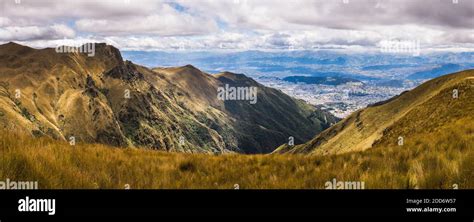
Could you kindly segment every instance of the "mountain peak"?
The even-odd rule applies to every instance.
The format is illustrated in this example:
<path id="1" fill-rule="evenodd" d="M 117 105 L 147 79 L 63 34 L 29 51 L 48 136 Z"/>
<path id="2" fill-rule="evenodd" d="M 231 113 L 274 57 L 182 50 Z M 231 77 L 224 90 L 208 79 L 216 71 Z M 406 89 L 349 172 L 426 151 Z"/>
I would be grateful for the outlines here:
<path id="1" fill-rule="evenodd" d="M 93 56 L 86 53 L 59 53 L 53 48 L 37 50 L 11 43 L 1 48 L 18 48 L 31 50 L 0 50 L 0 70 L 6 70 L 7 75 L 0 75 L 0 81 L 8 82 L 11 89 L 21 89 L 27 99 L 22 100 L 21 106 L 28 115 L 18 113 L 19 105 L 12 103 L 9 97 L 0 96 L 0 104 L 12 104 L 7 106 L 2 106 L 2 112 L 9 116 L 0 119 L 0 129 L 13 125 L 21 127 L 22 132 L 35 135 L 45 135 L 55 138 L 67 139 L 71 134 L 85 143 L 103 143 L 116 146 L 132 146 L 182 152 L 225 153 L 229 152 L 250 153 L 270 153 L 292 134 L 298 144 L 306 141 L 326 127 L 318 121 L 312 121 L 312 113 L 317 111 L 313 106 L 302 104 L 281 92 L 259 85 L 258 103 L 249 102 L 251 95 L 237 98 L 222 98 L 217 95 L 225 84 L 244 87 L 255 86 L 256 82 L 241 74 L 225 73 L 221 75 L 222 81 L 190 65 L 178 67 L 148 69 L 123 60 L 118 48 L 102 43 L 94 43 L 94 47 L 84 46 L 93 51 Z M 23 76 L 34 72 L 34 77 L 25 82 Z M 177 144 L 181 137 L 185 137 L 186 145 Z M 30 116 L 35 116 L 35 122 L 29 121 Z"/>
<path id="2" fill-rule="evenodd" d="M 201 73 L 202 71 L 194 66 L 190 64 L 187 64 L 187 65 L 179 67 L 177 67 L 180 72 L 182 72 L 194 74 Z"/>
<path id="3" fill-rule="evenodd" d="M 3 46 L 11 46 L 9 47 L 14 46 L 18 46 L 25 47 L 23 45 L 13 42 L 12 43 L 11 41 L 7 43 L 2 45 Z"/>
<path id="4" fill-rule="evenodd" d="M 222 82 L 227 83 L 239 84 L 239 85 L 243 84 L 250 85 L 254 86 L 259 84 L 256 81 L 249 77 L 244 74 L 239 74 L 226 71 L 215 75 L 213 76 Z"/>
<path id="5" fill-rule="evenodd" d="M 237 79 L 247 79 L 248 77 L 246 75 L 242 74 L 233 73 L 228 71 L 224 71 L 224 72 L 219 73 L 214 76 L 219 77 L 224 77 L 236 80 Z"/>
<path id="6" fill-rule="evenodd" d="M 34 50 L 36 50 L 32 48 L 24 45 L 23 45 L 13 42 L 8 42 L 8 43 L 0 45 L 0 50 L 7 52 L 11 54 L 12 53 L 20 52 Z"/>
<path id="7" fill-rule="evenodd" d="M 189 75 L 200 76 L 204 76 L 205 74 L 204 72 L 192 65 L 188 64 L 188 65 L 178 67 L 174 67 L 166 68 L 168 70 L 172 71 L 172 73 L 180 75 Z"/>
<path id="8" fill-rule="evenodd" d="M 111 45 L 107 45 L 106 43 L 94 43 L 95 45 L 95 54 L 101 57 L 109 57 L 114 59 L 119 65 L 123 64 L 123 59 L 119 49 L 118 49 Z"/>
<path id="9" fill-rule="evenodd" d="M 196 67 L 190 64 L 186 64 L 188 65 L 183 66 L 183 68 L 192 69 L 198 69 Z"/>

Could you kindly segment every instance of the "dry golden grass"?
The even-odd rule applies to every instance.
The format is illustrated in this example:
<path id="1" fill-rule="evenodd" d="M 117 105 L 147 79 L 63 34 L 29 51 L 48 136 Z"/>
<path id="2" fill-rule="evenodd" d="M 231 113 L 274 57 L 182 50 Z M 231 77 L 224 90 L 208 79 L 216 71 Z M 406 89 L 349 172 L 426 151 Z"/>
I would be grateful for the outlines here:
<path id="1" fill-rule="evenodd" d="M 243 155 L 233 154 L 217 156 L 197 154 L 170 153 L 131 148 L 116 148 L 95 144 L 79 144 L 75 146 L 45 138 L 33 138 L 9 132 L 2 132 L 0 136 L 0 180 L 37 180 L 40 188 L 87 188 L 122 189 L 127 183 L 133 188 L 207 188 L 232 189 L 237 183 L 241 189 L 280 188 L 288 188 L 323 189 L 325 182 L 335 178 L 339 181 L 365 181 L 365 189 L 386 188 L 436 188 L 451 189 L 455 183 L 461 188 L 474 188 L 474 156 L 472 139 L 463 135 L 472 135 L 472 129 L 459 127 L 455 131 L 437 135 L 433 134 L 422 137 L 401 147 L 389 147 L 372 149 L 364 152 L 327 156 L 283 155 Z M 443 138 L 433 140 L 433 136 Z M 430 141 L 439 141 L 434 144 Z"/>
<path id="2" fill-rule="evenodd" d="M 474 69 L 446 75 L 430 80 L 411 90 L 387 101 L 357 111 L 335 125 L 319 134 L 314 138 L 304 144 L 292 148 L 282 145 L 276 152 L 309 153 L 320 155 L 329 154 L 339 154 L 357 151 L 362 151 L 375 147 L 380 147 L 373 144 L 381 143 L 385 146 L 396 141 L 399 136 L 403 136 L 407 140 L 414 138 L 420 138 L 423 133 L 446 131 L 446 127 L 450 127 L 453 122 L 460 120 L 464 121 L 464 124 L 474 128 Z M 458 90 L 460 96 L 454 100 L 453 95 L 453 89 Z"/>

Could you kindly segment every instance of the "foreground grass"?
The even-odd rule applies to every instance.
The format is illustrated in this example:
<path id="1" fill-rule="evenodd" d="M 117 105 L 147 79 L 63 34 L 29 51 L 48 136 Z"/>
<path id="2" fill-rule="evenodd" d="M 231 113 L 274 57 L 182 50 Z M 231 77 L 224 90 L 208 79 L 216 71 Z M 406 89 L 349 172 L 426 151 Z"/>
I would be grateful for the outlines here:
<path id="1" fill-rule="evenodd" d="M 428 136 L 401 147 L 378 148 L 359 153 L 351 153 L 334 156 L 272 155 L 240 155 L 236 154 L 216 156 L 197 154 L 166 153 L 149 150 L 126 148 L 116 148 L 95 144 L 79 144 L 75 146 L 45 138 L 33 138 L 3 131 L 0 136 L 0 180 L 37 180 L 40 188 L 115 188 L 122 189 L 127 183 L 133 188 L 216 188 L 232 189 L 236 183 L 241 189 L 260 188 L 294 188 L 323 189 L 325 182 L 335 178 L 339 181 L 365 181 L 365 189 L 380 188 L 436 188 L 451 189 L 455 183 L 461 188 L 474 188 L 474 153 L 471 139 L 456 131 L 446 135 L 437 142 Z M 459 128 L 467 135 L 472 135 L 472 129 Z"/>

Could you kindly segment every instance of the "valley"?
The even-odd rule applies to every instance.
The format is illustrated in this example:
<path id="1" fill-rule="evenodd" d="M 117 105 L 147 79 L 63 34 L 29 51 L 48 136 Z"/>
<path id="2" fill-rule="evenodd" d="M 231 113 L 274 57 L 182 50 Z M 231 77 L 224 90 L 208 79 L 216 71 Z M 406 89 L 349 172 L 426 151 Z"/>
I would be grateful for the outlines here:
<path id="1" fill-rule="evenodd" d="M 206 73 L 192 65 L 148 68 L 123 59 L 118 48 L 104 44 L 97 44 L 94 58 L 81 53 L 57 54 L 53 48 L 35 49 L 14 43 L 0 45 L 0 122 L 1 126 L 0 143 L 1 162 L 0 177 L 18 181 L 30 180 L 37 181 L 40 188 L 84 188 L 93 189 L 154 188 L 176 189 L 187 188 L 214 189 L 263 189 L 323 189 L 335 181 L 363 182 L 364 189 L 433 189 L 472 188 L 474 179 L 474 127 L 473 123 L 474 103 L 474 71 L 468 70 L 438 77 L 421 83 L 401 92 L 397 82 L 387 82 L 387 89 L 383 97 L 373 97 L 370 86 L 372 80 L 350 81 L 336 85 L 293 83 L 311 90 L 340 90 L 348 87 L 353 90 L 342 90 L 346 99 L 334 97 L 341 107 L 348 107 L 345 112 L 335 112 L 319 101 L 313 105 L 291 97 L 270 82 L 264 83 L 267 77 L 256 77 L 257 81 L 243 74 L 224 72 L 213 74 Z M 343 101 L 366 101 L 365 105 L 351 106 Z M 338 113 L 346 117 L 341 120 L 331 113 Z"/>
<path id="2" fill-rule="evenodd" d="M 212 52 L 150 51 L 124 51 L 124 57 L 143 65 L 152 67 L 157 66 L 173 66 L 177 64 L 194 64 L 209 73 L 218 73 L 225 70 L 230 70 L 240 73 L 244 73 L 263 85 L 281 90 L 285 93 L 295 98 L 301 99 L 312 105 L 320 107 L 340 118 L 346 117 L 352 113 L 369 105 L 388 99 L 413 88 L 432 78 L 458 71 L 474 68 L 474 52 L 451 53 L 431 52 L 416 56 L 404 54 L 372 52 L 366 53 L 351 53 L 347 54 L 341 51 L 321 50 L 285 50 L 269 52 L 256 50 L 237 52 L 227 52 L 223 50 Z M 294 81 L 295 78 L 309 80 L 311 81 Z M 288 77 L 292 81 L 285 81 Z M 338 81 L 325 81 L 329 79 Z"/>
<path id="3" fill-rule="evenodd" d="M 84 53 L 56 53 L 54 48 L 36 49 L 14 43 L 0 44 L 0 78 L 2 93 L 0 97 L 1 108 L 0 125 L 7 130 L 17 130 L 29 135 L 38 137 L 45 136 L 61 140 L 73 139 L 78 142 L 100 143 L 121 147 L 143 147 L 158 150 L 194 153 L 269 153 L 283 143 L 287 142 L 290 136 L 294 138 L 296 143 L 302 143 L 336 122 L 337 118 L 327 112 L 309 105 L 303 101 L 295 99 L 275 89 L 266 87 L 245 75 L 227 72 L 211 75 L 204 72 L 191 65 L 176 67 L 158 67 L 152 69 L 134 64 L 130 61 L 124 61 L 119 50 L 114 47 L 103 43 L 95 44 L 95 57 L 90 57 Z M 244 99 L 228 98 L 220 99 L 220 91 L 227 88 L 250 89 Z"/>

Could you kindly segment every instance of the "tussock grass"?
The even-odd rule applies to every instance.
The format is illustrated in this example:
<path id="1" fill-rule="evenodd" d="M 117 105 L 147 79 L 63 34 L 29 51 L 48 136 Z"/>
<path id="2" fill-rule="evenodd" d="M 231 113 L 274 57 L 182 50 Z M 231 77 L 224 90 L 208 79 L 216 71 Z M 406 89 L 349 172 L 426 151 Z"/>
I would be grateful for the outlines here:
<path id="1" fill-rule="evenodd" d="M 426 135 L 401 147 L 397 146 L 371 149 L 363 152 L 326 156 L 288 155 L 246 155 L 232 154 L 216 156 L 201 154 L 170 153 L 136 148 L 116 148 L 98 144 L 78 144 L 72 147 L 67 143 L 44 138 L 34 138 L 10 132 L 2 132 L 0 136 L 0 180 L 37 180 L 40 188 L 54 188 L 122 189 L 127 183 L 133 188 L 177 188 L 232 189 L 236 183 L 243 189 L 255 189 L 266 188 L 273 189 L 286 188 L 323 189 L 325 182 L 335 178 L 339 181 L 365 181 L 365 189 L 388 188 L 420 188 L 451 189 L 455 183 L 461 188 L 474 188 L 474 156 L 472 134 L 474 130 L 461 127 L 452 132 Z"/>

